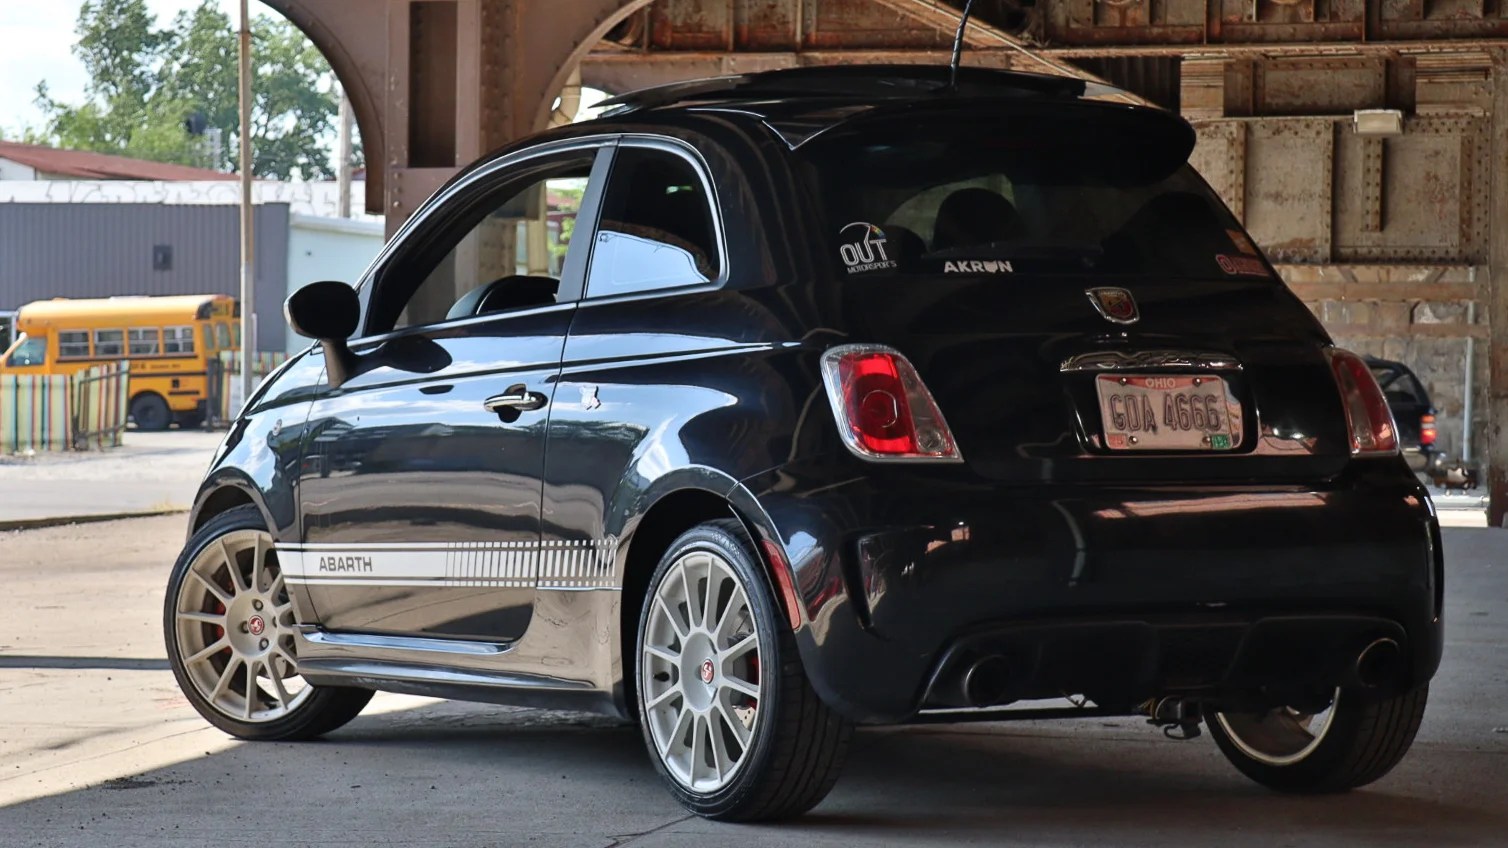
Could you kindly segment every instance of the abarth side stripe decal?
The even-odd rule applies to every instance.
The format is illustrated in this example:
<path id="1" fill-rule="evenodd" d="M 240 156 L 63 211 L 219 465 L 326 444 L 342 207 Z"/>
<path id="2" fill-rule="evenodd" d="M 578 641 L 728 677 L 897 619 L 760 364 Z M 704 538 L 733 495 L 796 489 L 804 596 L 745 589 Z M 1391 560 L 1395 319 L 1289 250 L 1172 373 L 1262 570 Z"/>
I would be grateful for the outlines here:
<path id="1" fill-rule="evenodd" d="M 616 568 L 619 542 L 614 536 L 601 539 L 457 543 L 281 544 L 275 546 L 286 581 L 296 585 L 426 586 L 433 588 L 617 589 Z"/>

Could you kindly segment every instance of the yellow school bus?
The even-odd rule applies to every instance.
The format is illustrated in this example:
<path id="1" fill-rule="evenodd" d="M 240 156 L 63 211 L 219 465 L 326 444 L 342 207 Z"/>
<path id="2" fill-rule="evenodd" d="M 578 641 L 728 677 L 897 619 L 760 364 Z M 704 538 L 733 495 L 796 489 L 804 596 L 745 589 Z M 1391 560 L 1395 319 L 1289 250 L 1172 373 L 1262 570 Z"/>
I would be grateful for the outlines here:
<path id="1" fill-rule="evenodd" d="M 236 299 L 222 294 L 91 299 L 55 299 L 25 304 L 15 317 L 16 340 L 0 359 L 0 375 L 69 375 L 99 363 L 129 360 L 130 415 L 139 430 L 163 430 L 175 421 L 184 427 L 199 426 L 208 411 L 210 362 L 223 350 L 235 350 L 239 340 L 239 307 Z"/>

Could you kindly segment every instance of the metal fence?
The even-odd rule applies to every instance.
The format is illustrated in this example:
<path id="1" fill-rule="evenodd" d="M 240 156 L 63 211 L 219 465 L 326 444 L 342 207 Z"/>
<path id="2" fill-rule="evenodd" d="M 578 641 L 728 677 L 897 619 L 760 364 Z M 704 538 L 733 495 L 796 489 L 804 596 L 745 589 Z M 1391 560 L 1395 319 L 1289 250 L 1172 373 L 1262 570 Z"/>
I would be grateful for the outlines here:
<path id="1" fill-rule="evenodd" d="M 72 446 L 80 450 L 120 446 L 128 417 L 129 403 L 129 361 L 115 364 L 96 366 L 73 375 L 70 396 L 74 404 Z"/>
<path id="2" fill-rule="evenodd" d="M 9 454 L 27 451 L 58 451 L 119 446 L 127 423 L 129 362 L 94 366 L 71 376 L 0 376 L 0 453 Z"/>

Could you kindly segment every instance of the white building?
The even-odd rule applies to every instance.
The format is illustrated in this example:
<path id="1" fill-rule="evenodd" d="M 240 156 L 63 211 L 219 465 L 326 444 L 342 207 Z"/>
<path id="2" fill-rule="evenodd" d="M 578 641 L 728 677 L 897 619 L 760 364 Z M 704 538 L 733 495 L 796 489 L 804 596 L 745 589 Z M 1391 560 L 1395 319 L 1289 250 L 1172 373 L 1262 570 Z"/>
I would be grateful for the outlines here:
<path id="1" fill-rule="evenodd" d="M 73 220 L 88 221 L 99 236 L 93 243 L 97 256 L 89 268 L 112 267 L 117 274 L 79 273 L 78 263 L 57 246 L 4 244 L 12 236 L 0 232 L 0 314 L 41 297 L 220 292 L 239 293 L 238 232 L 234 225 L 210 227 L 191 235 L 168 222 L 184 220 L 182 207 L 215 207 L 214 219 L 227 219 L 227 208 L 240 205 L 240 183 L 233 175 L 182 166 L 0 141 L 0 216 L 13 222 L 43 218 L 44 207 L 68 206 L 82 213 L 103 204 L 118 209 L 120 214 L 79 215 Z M 253 203 L 269 212 L 284 206 L 287 214 L 258 215 L 258 220 L 284 232 L 268 232 L 258 251 L 259 263 L 280 261 L 286 267 L 259 267 L 257 279 L 278 289 L 275 298 L 258 291 L 257 318 L 282 324 L 281 312 L 274 308 L 290 291 L 316 279 L 356 280 L 385 243 L 382 217 L 361 214 L 340 219 L 337 183 L 256 181 L 253 185 Z M 308 343 L 290 332 L 259 333 L 261 342 L 293 351 Z M 184 263 L 200 258 L 192 274 L 183 280 L 185 268 L 158 268 L 150 264 L 161 259 L 165 246 L 170 263 L 176 253 Z M 165 223 L 149 236 L 123 223 L 147 213 Z M 353 180 L 351 209 L 363 209 L 365 182 Z M 219 245 L 173 244 L 176 239 L 224 240 Z M 286 244 L 286 255 L 268 256 L 266 247 Z M 17 239 L 25 228 L 11 227 Z"/>

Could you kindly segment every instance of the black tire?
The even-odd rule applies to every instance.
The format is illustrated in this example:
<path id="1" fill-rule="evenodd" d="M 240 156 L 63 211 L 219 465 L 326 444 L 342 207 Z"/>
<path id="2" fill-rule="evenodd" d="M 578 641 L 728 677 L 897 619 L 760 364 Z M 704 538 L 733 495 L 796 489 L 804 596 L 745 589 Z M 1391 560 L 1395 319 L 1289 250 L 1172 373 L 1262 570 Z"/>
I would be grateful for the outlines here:
<path id="1" fill-rule="evenodd" d="M 187 699 L 207 721 L 229 734 L 241 739 L 278 741 L 311 739 L 337 729 L 356 717 L 372 697 L 372 690 L 344 687 L 310 686 L 307 696 L 281 717 L 264 721 L 247 721 L 229 715 L 212 704 L 199 689 L 185 666 L 178 628 L 179 597 L 191 566 L 205 549 L 236 531 L 268 532 L 258 507 L 246 504 L 226 511 L 207 522 L 189 541 L 173 567 L 164 604 L 164 632 L 168 658 L 178 684 Z"/>
<path id="2" fill-rule="evenodd" d="M 1371 783 L 1386 775 L 1407 753 L 1420 725 L 1428 698 L 1428 685 L 1394 695 L 1378 695 L 1362 690 L 1341 690 L 1336 699 L 1329 724 L 1316 746 L 1293 761 L 1277 764 L 1249 754 L 1252 744 L 1238 739 L 1243 715 L 1214 713 L 1207 723 L 1216 744 L 1231 763 L 1248 778 L 1277 791 L 1298 794 L 1328 794 L 1348 791 Z"/>
<path id="3" fill-rule="evenodd" d="M 706 523 L 683 534 L 670 545 L 651 579 L 640 615 L 633 659 L 638 715 L 650 758 L 675 797 L 687 810 L 706 818 L 724 821 L 776 820 L 797 816 L 813 808 L 828 794 L 840 774 L 852 733 L 852 724 L 831 709 L 816 695 L 807 678 L 786 616 L 777 603 L 763 564 L 736 519 Z M 644 647 L 654 598 L 669 570 L 685 555 L 700 551 L 716 554 L 733 569 L 746 592 L 758 641 L 760 696 L 748 747 L 727 785 L 706 794 L 689 789 L 667 767 L 657 749 L 646 704 Z"/>
<path id="4" fill-rule="evenodd" d="M 131 399 L 129 407 L 129 417 L 139 431 L 162 431 L 168 429 L 173 420 L 173 415 L 167 401 L 161 396 L 153 392 L 142 392 Z"/>

